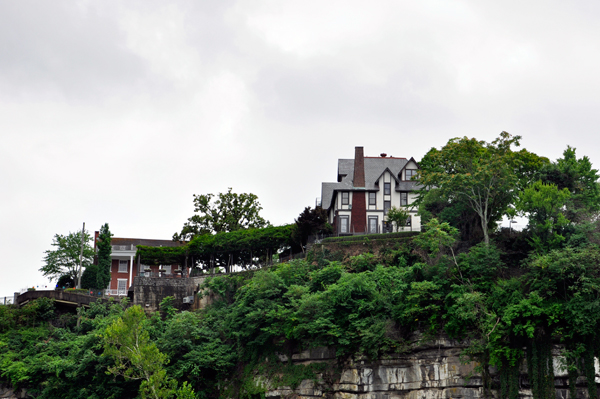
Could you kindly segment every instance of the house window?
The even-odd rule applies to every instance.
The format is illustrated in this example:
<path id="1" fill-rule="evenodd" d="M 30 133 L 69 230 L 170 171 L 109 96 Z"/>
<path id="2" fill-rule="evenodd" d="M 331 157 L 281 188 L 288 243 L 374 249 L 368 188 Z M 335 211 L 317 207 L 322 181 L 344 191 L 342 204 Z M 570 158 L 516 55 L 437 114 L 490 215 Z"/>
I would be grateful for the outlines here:
<path id="1" fill-rule="evenodd" d="M 411 216 L 409 215 L 406 220 L 405 225 L 406 226 L 411 226 Z"/>
<path id="2" fill-rule="evenodd" d="M 340 216 L 340 233 L 348 233 L 349 231 L 349 217 L 347 216 Z"/>
<path id="3" fill-rule="evenodd" d="M 119 264 L 118 271 L 120 273 L 127 273 L 128 271 L 128 261 L 126 260 L 119 260 Z"/>
<path id="4" fill-rule="evenodd" d="M 413 169 L 406 169 L 405 171 L 406 179 L 404 180 L 411 180 L 412 178 L 413 177 L 417 175 L 417 170 Z"/>
<path id="5" fill-rule="evenodd" d="M 384 195 L 391 195 L 391 183 L 384 183 Z"/>
<path id="6" fill-rule="evenodd" d="M 378 233 L 378 217 L 369 217 L 368 219 L 369 233 L 373 234 L 374 233 Z"/>
<path id="7" fill-rule="evenodd" d="M 117 295 L 126 295 L 127 293 L 127 279 L 118 279 L 117 291 Z"/>
<path id="8" fill-rule="evenodd" d="M 342 192 L 342 205 L 348 205 L 349 203 L 349 192 Z"/>
<path id="9" fill-rule="evenodd" d="M 163 269 L 165 274 L 171 274 L 171 267 L 173 266 L 169 265 L 163 265 L 162 264 L 161 269 Z"/>
<path id="10" fill-rule="evenodd" d="M 369 192 L 369 205 L 376 205 L 376 193 L 374 192 Z"/>
<path id="11" fill-rule="evenodd" d="M 387 214 L 387 213 L 391 208 L 391 201 L 384 201 L 384 213 Z"/>
<path id="12" fill-rule="evenodd" d="M 400 194 L 400 205 L 403 206 L 407 206 L 408 204 L 408 202 L 407 193 L 405 192 L 401 193 Z"/>

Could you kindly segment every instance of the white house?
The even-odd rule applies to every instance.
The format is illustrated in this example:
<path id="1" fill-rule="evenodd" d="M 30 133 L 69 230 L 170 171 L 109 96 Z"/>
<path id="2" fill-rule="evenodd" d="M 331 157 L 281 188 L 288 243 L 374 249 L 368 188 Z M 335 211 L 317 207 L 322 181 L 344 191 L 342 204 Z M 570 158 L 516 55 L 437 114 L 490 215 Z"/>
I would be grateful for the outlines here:
<path id="1" fill-rule="evenodd" d="M 417 182 L 410 180 L 416 174 L 419 168 L 418 163 L 412 158 L 408 159 L 389 156 L 382 154 L 377 157 L 365 157 L 363 147 L 355 147 L 355 159 L 338 159 L 338 174 L 336 183 L 322 183 L 321 206 L 327 210 L 329 223 L 333 226 L 336 234 L 355 234 L 391 232 L 393 227 L 387 221 L 387 212 L 392 206 L 405 208 L 410 215 L 405 226 L 400 229 L 406 231 L 420 231 L 420 218 L 415 207 L 411 205 L 414 201 L 416 196 L 415 191 L 419 186 Z"/>

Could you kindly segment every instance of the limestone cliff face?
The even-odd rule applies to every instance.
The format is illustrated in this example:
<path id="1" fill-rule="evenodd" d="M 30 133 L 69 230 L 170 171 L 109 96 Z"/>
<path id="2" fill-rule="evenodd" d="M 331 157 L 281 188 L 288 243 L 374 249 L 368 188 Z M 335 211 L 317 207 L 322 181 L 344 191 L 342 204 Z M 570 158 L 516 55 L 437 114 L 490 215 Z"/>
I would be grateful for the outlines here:
<path id="1" fill-rule="evenodd" d="M 445 338 L 441 338 L 424 344 L 415 345 L 408 353 L 374 361 L 360 360 L 348 361 L 334 380 L 327 382 L 323 377 L 315 380 L 304 380 L 297 388 L 285 387 L 273 387 L 266 383 L 266 398 L 277 398 L 281 397 L 299 399 L 326 398 L 345 399 L 451 399 L 458 398 L 475 399 L 483 397 L 482 378 L 475 371 L 475 363 L 463 364 L 460 360 L 460 354 L 466 344 Z M 292 361 L 297 364 L 326 361 L 335 362 L 333 351 L 323 348 L 303 352 L 292 357 Z M 567 373 L 560 367 L 560 359 L 555 359 L 556 393 L 558 399 L 568 399 Z M 532 397 L 524 368 L 520 380 L 520 395 L 523 399 Z M 587 391 L 585 387 L 585 381 L 580 379 L 577 398 L 587 398 Z M 496 370 L 491 370 L 493 378 Z M 283 362 L 288 359 L 283 355 Z M 600 382 L 597 376 L 596 383 Z M 495 397 L 497 392 L 492 392 Z"/>
<path id="2" fill-rule="evenodd" d="M 26 398 L 28 397 L 27 393 L 25 389 L 18 389 L 16 390 L 0 383 L 0 398 L 3 399 L 19 399 Z"/>

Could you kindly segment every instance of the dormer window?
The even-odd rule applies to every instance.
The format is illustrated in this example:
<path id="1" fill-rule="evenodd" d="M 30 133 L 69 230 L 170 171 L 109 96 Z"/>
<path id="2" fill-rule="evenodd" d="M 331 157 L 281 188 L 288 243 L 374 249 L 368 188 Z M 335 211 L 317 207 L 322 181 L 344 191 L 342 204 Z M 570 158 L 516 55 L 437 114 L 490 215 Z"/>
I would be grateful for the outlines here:
<path id="1" fill-rule="evenodd" d="M 411 180 L 412 178 L 413 177 L 417 175 L 417 170 L 415 169 L 406 169 L 405 172 L 406 179 L 404 180 Z"/>

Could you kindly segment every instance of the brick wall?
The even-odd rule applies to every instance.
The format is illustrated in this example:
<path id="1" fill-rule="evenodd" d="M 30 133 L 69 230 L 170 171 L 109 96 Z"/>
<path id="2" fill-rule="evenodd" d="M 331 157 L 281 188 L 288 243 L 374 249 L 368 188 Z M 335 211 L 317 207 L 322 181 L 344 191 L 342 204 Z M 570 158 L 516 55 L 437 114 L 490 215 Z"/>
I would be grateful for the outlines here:
<path id="1" fill-rule="evenodd" d="M 366 232 L 366 192 L 353 192 L 352 199 L 351 221 L 350 232 Z"/>

